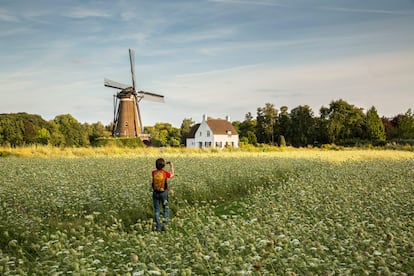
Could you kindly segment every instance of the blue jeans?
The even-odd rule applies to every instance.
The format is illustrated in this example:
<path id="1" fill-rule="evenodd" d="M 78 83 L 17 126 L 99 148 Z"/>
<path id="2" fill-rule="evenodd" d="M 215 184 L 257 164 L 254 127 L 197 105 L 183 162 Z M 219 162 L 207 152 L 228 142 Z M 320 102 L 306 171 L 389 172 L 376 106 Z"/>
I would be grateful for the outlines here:
<path id="1" fill-rule="evenodd" d="M 162 206 L 164 215 L 164 224 L 168 224 L 169 216 L 169 208 L 168 195 L 168 191 L 161 192 L 157 192 L 153 191 L 152 198 L 153 198 L 154 214 L 154 222 L 156 226 L 156 231 L 160 231 L 163 225 L 160 220 L 160 206 Z"/>

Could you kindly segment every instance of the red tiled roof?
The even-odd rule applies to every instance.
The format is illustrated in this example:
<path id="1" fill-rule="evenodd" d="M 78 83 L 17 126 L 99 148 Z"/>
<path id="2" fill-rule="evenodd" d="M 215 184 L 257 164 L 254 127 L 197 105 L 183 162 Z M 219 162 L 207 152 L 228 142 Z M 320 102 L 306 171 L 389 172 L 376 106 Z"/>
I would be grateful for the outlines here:
<path id="1" fill-rule="evenodd" d="M 209 119 L 208 118 L 207 123 L 209 127 L 213 133 L 213 135 L 227 135 L 229 134 L 234 135 L 238 135 L 238 134 L 236 130 L 233 125 L 229 121 L 222 119 Z M 200 125 L 200 123 L 193 125 L 188 136 L 188 138 L 195 138 L 196 131 L 197 131 Z"/>
<path id="2" fill-rule="evenodd" d="M 238 134 L 236 130 L 233 125 L 229 121 L 221 119 L 210 119 L 206 121 L 208 125 L 212 131 L 214 135 L 226 135 L 230 133 L 232 135 L 236 135 Z"/>

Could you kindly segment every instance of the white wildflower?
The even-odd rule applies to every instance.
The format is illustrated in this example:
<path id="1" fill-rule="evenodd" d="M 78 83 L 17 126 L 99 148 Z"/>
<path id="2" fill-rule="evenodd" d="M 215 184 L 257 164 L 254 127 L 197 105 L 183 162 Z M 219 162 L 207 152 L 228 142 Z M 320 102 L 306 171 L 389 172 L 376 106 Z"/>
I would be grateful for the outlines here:
<path id="1" fill-rule="evenodd" d="M 374 257 L 375 256 L 381 256 L 382 254 L 382 253 L 376 250 L 373 252 Z"/>
<path id="2" fill-rule="evenodd" d="M 161 275 L 161 272 L 156 270 L 150 270 L 147 272 L 151 275 Z"/>
<path id="3" fill-rule="evenodd" d="M 294 239 L 290 242 L 294 245 L 299 245 L 300 243 L 301 242 L 297 239 Z"/>

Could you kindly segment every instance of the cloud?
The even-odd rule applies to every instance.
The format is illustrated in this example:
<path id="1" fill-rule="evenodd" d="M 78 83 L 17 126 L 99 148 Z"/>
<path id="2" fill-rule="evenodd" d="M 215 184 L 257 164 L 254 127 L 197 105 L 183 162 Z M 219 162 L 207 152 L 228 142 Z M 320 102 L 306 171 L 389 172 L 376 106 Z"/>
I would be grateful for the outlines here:
<path id="1" fill-rule="evenodd" d="M 223 27 L 219 28 L 209 29 L 198 31 L 188 32 L 176 34 L 167 37 L 167 40 L 182 43 L 190 43 L 199 42 L 212 41 L 216 40 L 225 39 L 232 36 L 239 32 L 233 27 Z"/>
<path id="2" fill-rule="evenodd" d="M 237 50 L 252 49 L 274 48 L 281 47 L 286 47 L 290 46 L 311 44 L 332 41 L 338 38 L 310 38 L 308 39 L 274 40 L 248 41 L 238 41 L 226 43 L 218 44 L 214 44 L 220 46 L 203 47 L 199 49 L 199 52 L 206 55 L 213 56 L 221 54 L 228 51 L 233 52 Z"/>
<path id="3" fill-rule="evenodd" d="M 96 9 L 90 9 L 81 7 L 77 7 L 70 10 L 64 15 L 67 17 L 68 17 L 76 19 L 83 19 L 92 17 L 95 18 L 103 17 L 104 18 L 112 16 L 108 13 L 104 11 Z"/>
<path id="4" fill-rule="evenodd" d="M 113 34 L 110 36 L 104 38 L 105 43 L 106 42 L 116 43 L 123 42 L 128 42 L 132 41 L 132 43 L 130 44 L 137 45 L 144 45 L 147 43 L 149 34 L 144 32 L 134 31 L 130 32 Z"/>
<path id="5" fill-rule="evenodd" d="M 0 30 L 0 37 L 14 36 L 19 35 L 26 34 L 30 34 L 32 30 L 30 28 L 24 27 L 16 27 L 5 30 Z"/>
<path id="6" fill-rule="evenodd" d="M 391 11 L 375 3 L 349 3 L 340 8 L 340 1 L 334 3 L 321 1 L 311 4 L 300 1 L 264 0 L 222 0 L 165 2 L 161 5 L 148 1 L 101 1 L 39 4 L 29 1 L 12 1 L 0 7 L 0 38 L 7 42 L 2 44 L 0 78 L 4 94 L 0 103 L 0 110 L 13 112 L 15 108 L 26 111 L 68 113 L 83 107 L 82 117 L 74 116 L 82 120 L 91 116 L 102 120 L 95 110 L 88 115 L 88 107 L 92 106 L 97 98 L 102 99 L 102 114 L 112 115 L 112 91 L 103 86 L 104 76 L 123 83 L 130 83 L 128 47 L 136 50 L 136 75 L 139 88 L 165 95 L 166 105 L 148 103 L 143 106 L 144 123 L 151 124 L 156 120 L 176 122 L 190 116 L 200 119 L 203 112 L 216 116 L 230 115 L 235 119 L 243 119 L 245 113 L 252 111 L 268 102 L 293 108 L 301 104 L 309 104 L 315 111 L 332 100 L 342 98 L 358 106 L 375 105 L 380 114 L 404 112 L 409 104 L 414 107 L 412 93 L 414 85 L 410 74 L 414 73 L 411 24 L 413 8 L 397 0 Z M 279 8 L 282 4 L 289 5 L 289 9 Z M 13 93 L 21 97 L 5 97 Z"/>
<path id="7" fill-rule="evenodd" d="M 414 54 L 410 52 L 394 52 L 360 57 L 341 59 L 317 63 L 310 63 L 281 68 L 271 64 L 258 64 L 238 67 L 221 70 L 207 71 L 203 73 L 182 75 L 165 84 L 161 91 L 168 91 L 171 101 L 180 102 L 185 105 L 189 113 L 199 110 L 201 112 L 208 109 L 210 113 L 221 113 L 227 110 L 234 110 L 232 117 L 242 118 L 245 113 L 252 111 L 268 102 L 273 103 L 277 106 L 287 105 L 290 109 L 297 106 L 307 104 L 311 106 L 316 114 L 322 105 L 328 106 L 331 101 L 343 98 L 351 103 L 366 109 L 373 105 L 384 115 L 391 115 L 402 111 L 410 105 L 414 106 L 414 100 L 411 96 L 413 84 L 410 74 L 414 71 Z M 234 113 L 238 110 L 238 114 Z"/>
<path id="8" fill-rule="evenodd" d="M 222 3 L 227 4 L 238 4 L 251 5 L 270 6 L 285 6 L 283 5 L 278 3 L 266 1 L 252 1 L 234 0 L 210 0 L 210 2 Z"/>
<path id="9" fill-rule="evenodd" d="M 3 9 L 0 9 L 0 21 L 9 22 L 17 22 L 19 21 L 18 17 L 14 14 L 13 14 L 7 10 Z"/>
<path id="10" fill-rule="evenodd" d="M 329 7 L 323 7 L 319 9 L 325 10 L 338 12 L 347 13 L 360 13 L 379 14 L 398 15 L 414 15 L 412 11 L 393 10 L 389 10 L 369 9 L 361 9 L 343 8 L 339 7 L 335 8 Z"/>

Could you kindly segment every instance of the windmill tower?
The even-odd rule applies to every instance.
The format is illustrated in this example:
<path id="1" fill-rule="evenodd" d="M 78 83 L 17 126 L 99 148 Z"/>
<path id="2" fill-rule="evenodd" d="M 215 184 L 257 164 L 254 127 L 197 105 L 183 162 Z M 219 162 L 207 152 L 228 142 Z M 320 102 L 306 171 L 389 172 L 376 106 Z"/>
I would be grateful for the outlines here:
<path id="1" fill-rule="evenodd" d="M 144 140 L 148 139 L 148 135 L 143 134 L 143 128 L 140 111 L 139 104 L 142 99 L 157 102 L 164 102 L 164 96 L 148 92 L 140 91 L 136 91 L 136 85 L 134 67 L 135 67 L 134 60 L 135 50 L 129 49 L 130 64 L 132 80 L 132 86 L 116 82 L 105 78 L 104 81 L 104 86 L 121 90 L 114 95 L 114 122 L 113 135 L 116 137 L 138 137 Z"/>

